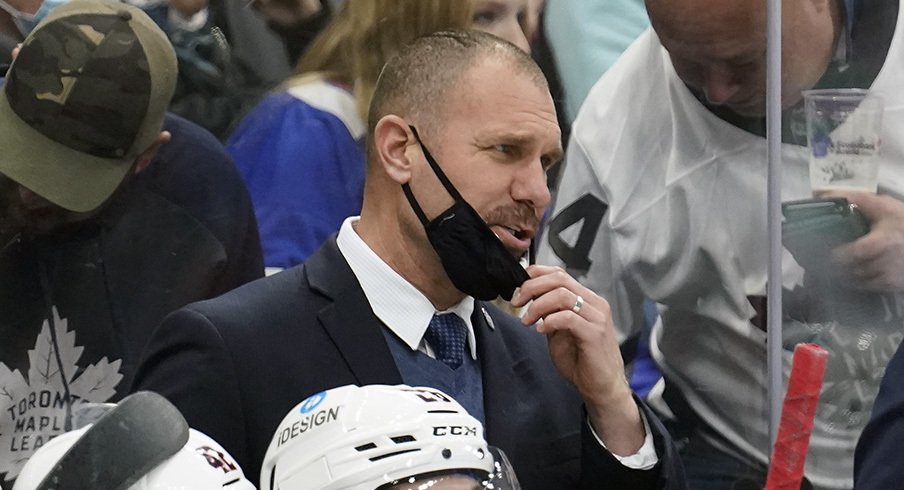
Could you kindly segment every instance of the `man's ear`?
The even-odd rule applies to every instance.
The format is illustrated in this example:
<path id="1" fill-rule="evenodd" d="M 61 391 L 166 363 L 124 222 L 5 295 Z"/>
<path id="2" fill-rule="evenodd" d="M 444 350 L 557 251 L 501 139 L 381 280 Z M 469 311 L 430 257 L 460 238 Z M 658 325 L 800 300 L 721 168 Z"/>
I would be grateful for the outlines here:
<path id="1" fill-rule="evenodd" d="M 133 173 L 136 175 L 140 173 L 148 167 L 153 160 L 160 148 L 171 140 L 171 134 L 167 131 L 162 131 L 158 136 L 158 138 L 144 151 L 136 157 Z"/>
<path id="2" fill-rule="evenodd" d="M 376 159 L 375 165 L 380 169 L 391 179 L 401 185 L 408 182 L 411 178 L 411 172 L 414 155 L 410 151 L 416 140 L 407 123 L 403 118 L 393 115 L 387 115 L 380 119 L 374 128 L 374 155 Z"/>

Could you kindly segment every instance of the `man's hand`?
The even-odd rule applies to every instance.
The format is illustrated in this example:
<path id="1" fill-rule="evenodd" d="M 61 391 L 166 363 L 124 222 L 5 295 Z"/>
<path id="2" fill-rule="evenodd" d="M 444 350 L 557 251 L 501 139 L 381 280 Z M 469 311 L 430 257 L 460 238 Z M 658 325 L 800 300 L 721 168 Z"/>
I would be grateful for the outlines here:
<path id="1" fill-rule="evenodd" d="M 547 336 L 551 358 L 561 374 L 576 386 L 585 403 L 594 429 L 611 452 L 622 456 L 636 453 L 643 444 L 645 434 L 641 417 L 625 377 L 624 367 L 616 337 L 608 302 L 580 284 L 560 268 L 534 265 L 527 269 L 531 279 L 525 282 L 512 300 L 512 306 L 521 307 L 533 300 L 522 319 L 525 325 L 537 324 L 537 331 Z"/>
<path id="2" fill-rule="evenodd" d="M 837 247 L 833 252 L 833 259 L 836 265 L 847 271 L 859 288 L 879 292 L 904 292 L 904 203 L 888 196 L 882 196 L 866 192 L 852 192 L 826 194 L 825 197 L 844 197 L 857 206 L 860 211 L 870 223 L 870 233 L 850 243 Z"/>

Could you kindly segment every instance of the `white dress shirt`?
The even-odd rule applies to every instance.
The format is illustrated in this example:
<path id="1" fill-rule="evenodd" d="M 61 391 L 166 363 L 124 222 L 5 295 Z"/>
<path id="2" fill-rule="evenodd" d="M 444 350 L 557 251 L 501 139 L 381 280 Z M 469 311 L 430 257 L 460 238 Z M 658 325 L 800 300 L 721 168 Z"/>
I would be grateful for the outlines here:
<path id="1" fill-rule="evenodd" d="M 474 310 L 474 298 L 467 297 L 453 307 L 441 312 L 437 311 L 429 299 L 382 260 L 357 234 L 352 225 L 359 218 L 353 217 L 345 220 L 337 237 L 338 248 L 354 273 L 376 317 L 407 345 L 413 350 L 419 350 L 435 358 L 431 347 L 424 342 L 423 338 L 433 316 L 440 313 L 455 313 L 465 322 L 468 331 L 467 343 L 472 359 L 477 360 L 476 341 L 471 317 Z"/>
<path id="2" fill-rule="evenodd" d="M 389 266 L 360 238 L 353 226 L 360 217 L 350 217 L 343 222 L 337 237 L 338 248 L 356 277 L 374 313 L 387 327 L 413 350 L 419 350 L 434 358 L 432 348 L 422 339 L 433 316 L 440 313 L 455 313 L 464 320 L 468 330 L 467 342 L 472 359 L 477 360 L 476 341 L 471 317 L 475 307 L 475 299 L 469 296 L 450 309 L 438 312 L 428 298 Z M 650 428 L 645 416 L 641 413 L 646 434 L 643 446 L 635 454 L 623 457 L 613 454 L 622 464 L 630 468 L 644 470 L 652 468 L 658 461 Z M 601 445 L 606 447 L 590 425 L 591 431 Z M 488 324 L 493 328 L 493 322 L 488 318 Z"/>

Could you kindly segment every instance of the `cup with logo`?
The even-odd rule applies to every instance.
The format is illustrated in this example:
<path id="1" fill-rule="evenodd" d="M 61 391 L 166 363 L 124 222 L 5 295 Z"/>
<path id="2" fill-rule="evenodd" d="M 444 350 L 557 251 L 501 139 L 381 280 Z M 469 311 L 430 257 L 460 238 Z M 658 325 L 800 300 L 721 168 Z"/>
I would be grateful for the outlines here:
<path id="1" fill-rule="evenodd" d="M 876 192 L 878 180 L 880 140 L 883 110 L 883 102 L 880 96 L 865 89 L 818 89 L 804 92 L 811 187 L 814 193 L 832 190 L 861 190 Z"/>

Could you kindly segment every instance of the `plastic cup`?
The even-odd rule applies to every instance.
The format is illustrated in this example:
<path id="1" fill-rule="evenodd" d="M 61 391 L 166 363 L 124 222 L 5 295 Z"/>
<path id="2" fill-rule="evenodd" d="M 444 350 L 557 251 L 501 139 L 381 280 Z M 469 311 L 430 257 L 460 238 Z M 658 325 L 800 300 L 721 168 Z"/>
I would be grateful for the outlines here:
<path id="1" fill-rule="evenodd" d="M 859 89 L 821 89 L 803 92 L 805 102 L 811 188 L 815 192 L 834 190 L 861 190 L 876 192 L 878 182 L 879 152 L 883 107 L 883 99 L 867 90 Z"/>

